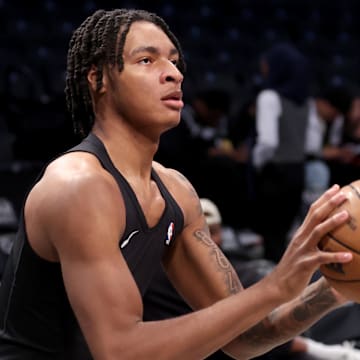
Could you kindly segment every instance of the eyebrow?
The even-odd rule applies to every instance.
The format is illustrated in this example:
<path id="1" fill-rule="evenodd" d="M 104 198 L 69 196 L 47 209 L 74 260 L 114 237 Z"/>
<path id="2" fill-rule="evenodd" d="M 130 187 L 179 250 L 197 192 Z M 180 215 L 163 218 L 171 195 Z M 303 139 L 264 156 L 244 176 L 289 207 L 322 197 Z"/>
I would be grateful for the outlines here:
<path id="1" fill-rule="evenodd" d="M 160 54 L 159 48 L 152 46 L 141 46 L 136 48 L 130 52 L 130 56 L 134 56 L 140 53 L 145 52 L 147 52 L 156 55 Z M 169 55 L 175 55 L 179 54 L 179 52 L 176 48 L 172 48 L 170 51 Z"/>

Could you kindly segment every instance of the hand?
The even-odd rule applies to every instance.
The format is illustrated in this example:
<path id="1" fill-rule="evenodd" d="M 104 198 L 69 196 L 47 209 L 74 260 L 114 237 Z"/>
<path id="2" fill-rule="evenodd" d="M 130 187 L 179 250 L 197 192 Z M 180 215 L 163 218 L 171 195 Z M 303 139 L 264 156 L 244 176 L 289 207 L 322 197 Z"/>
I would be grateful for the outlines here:
<path id="1" fill-rule="evenodd" d="M 352 253 L 338 252 L 329 252 L 321 251 L 318 247 L 318 243 L 326 234 L 347 221 L 349 214 L 345 210 L 329 217 L 329 214 L 346 199 L 346 195 L 340 191 L 339 185 L 335 185 L 329 189 L 317 200 L 312 204 L 302 224 L 296 232 L 279 263 L 270 275 L 274 276 L 274 280 L 282 294 L 288 300 L 290 300 L 299 294 L 309 282 L 314 272 L 318 269 L 321 264 L 332 263 L 343 263 L 351 261 L 352 257 Z"/>

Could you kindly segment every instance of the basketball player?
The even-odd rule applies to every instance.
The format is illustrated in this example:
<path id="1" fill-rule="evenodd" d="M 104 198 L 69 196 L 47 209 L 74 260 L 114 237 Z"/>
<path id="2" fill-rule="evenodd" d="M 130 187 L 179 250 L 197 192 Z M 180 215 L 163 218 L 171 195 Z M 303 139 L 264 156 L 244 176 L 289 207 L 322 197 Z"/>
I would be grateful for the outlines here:
<path id="1" fill-rule="evenodd" d="M 7 264 L 0 292 L 0 358 L 16 360 L 45 359 L 201 359 L 221 348 L 235 358 L 242 359 L 254 357 L 298 334 L 322 316 L 347 301 L 330 288 L 324 278 L 307 288 L 310 277 L 320 264 L 348 262 L 352 256 L 346 253 L 329 253 L 318 251 L 317 244 L 324 235 L 347 220 L 347 213 L 329 217 L 329 213 L 345 199 L 338 186 L 332 187 L 312 205 L 306 218 L 294 237 L 286 253 L 272 273 L 245 291 L 230 264 L 210 237 L 197 194 L 189 182 L 177 172 L 152 161 L 162 133 L 178 124 L 183 105 L 181 88 L 184 75 L 184 58 L 178 41 L 161 18 L 143 10 L 124 10 L 96 11 L 73 33 L 68 54 L 66 95 L 76 128 L 85 138 L 82 143 L 51 162 L 40 175 L 26 199 L 18 236 Z M 161 261 L 174 284 L 197 312 L 169 320 L 146 322 L 142 320 L 142 300 L 155 268 L 154 264 Z"/>

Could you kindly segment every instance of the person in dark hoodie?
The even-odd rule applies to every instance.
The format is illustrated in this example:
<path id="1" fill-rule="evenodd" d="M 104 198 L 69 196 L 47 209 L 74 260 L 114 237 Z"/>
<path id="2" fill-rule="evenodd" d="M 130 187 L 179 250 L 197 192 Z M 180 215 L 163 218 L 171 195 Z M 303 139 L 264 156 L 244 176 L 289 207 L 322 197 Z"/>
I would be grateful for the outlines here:
<path id="1" fill-rule="evenodd" d="M 308 60 L 291 43 L 281 43 L 275 45 L 261 57 L 260 68 L 264 77 L 264 83 L 256 98 L 256 139 L 252 154 L 252 162 L 256 170 L 257 186 L 257 208 L 258 212 L 257 231 L 264 237 L 265 258 L 278 262 L 286 247 L 287 237 L 301 204 L 302 193 L 304 186 L 305 138 L 308 117 L 309 79 Z"/>

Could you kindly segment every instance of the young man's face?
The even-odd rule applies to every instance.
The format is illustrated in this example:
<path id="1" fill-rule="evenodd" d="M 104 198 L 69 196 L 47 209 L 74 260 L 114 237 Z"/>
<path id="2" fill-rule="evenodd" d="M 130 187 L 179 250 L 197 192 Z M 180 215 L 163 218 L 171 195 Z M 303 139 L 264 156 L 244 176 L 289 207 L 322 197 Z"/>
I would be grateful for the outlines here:
<path id="1" fill-rule="evenodd" d="M 162 131 L 177 125 L 180 120 L 181 110 L 183 106 L 181 86 L 183 80 L 183 76 L 176 66 L 179 60 L 179 55 L 175 46 L 161 29 L 152 23 L 143 21 L 139 21 L 132 24 L 126 38 L 123 54 L 124 66 L 120 74 L 114 67 L 110 72 L 109 78 L 111 103 L 117 113 L 122 119 L 142 128 L 157 129 Z"/>

